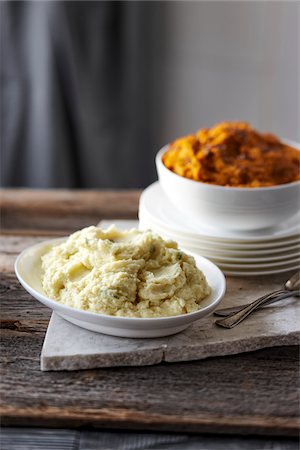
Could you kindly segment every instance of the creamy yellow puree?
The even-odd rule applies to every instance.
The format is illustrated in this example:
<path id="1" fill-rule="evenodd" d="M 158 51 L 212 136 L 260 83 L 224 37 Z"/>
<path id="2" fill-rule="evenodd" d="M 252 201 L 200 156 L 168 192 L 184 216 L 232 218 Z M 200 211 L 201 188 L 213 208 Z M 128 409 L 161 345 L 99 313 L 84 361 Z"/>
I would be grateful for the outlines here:
<path id="1" fill-rule="evenodd" d="M 64 243 L 54 247 L 42 257 L 42 282 L 43 288 L 48 297 L 68 306 L 87 311 L 114 316 L 137 317 L 154 317 L 173 316 L 187 313 L 198 310 L 201 306 L 201 301 L 211 292 L 204 275 L 196 266 L 194 258 L 179 250 L 176 243 L 172 241 L 166 241 L 150 231 L 141 232 L 135 229 L 128 231 L 119 231 L 113 226 L 105 230 L 92 226 L 73 233 Z"/>

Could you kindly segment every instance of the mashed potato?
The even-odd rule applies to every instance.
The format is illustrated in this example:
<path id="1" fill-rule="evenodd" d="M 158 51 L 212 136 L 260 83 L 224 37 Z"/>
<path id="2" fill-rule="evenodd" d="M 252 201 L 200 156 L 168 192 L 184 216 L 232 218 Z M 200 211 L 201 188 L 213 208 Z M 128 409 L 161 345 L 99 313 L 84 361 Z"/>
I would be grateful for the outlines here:
<path id="1" fill-rule="evenodd" d="M 176 242 L 166 241 L 149 231 L 141 232 L 134 229 L 122 232 L 112 226 L 106 230 L 92 226 L 74 233 L 63 243 L 54 247 L 42 257 L 42 284 L 45 292 L 50 298 L 68 306 L 87 311 L 114 316 L 137 317 L 156 317 L 180 315 L 198 310 L 201 306 L 201 301 L 210 293 L 210 289 L 202 272 L 196 267 L 194 258 L 178 250 Z"/>

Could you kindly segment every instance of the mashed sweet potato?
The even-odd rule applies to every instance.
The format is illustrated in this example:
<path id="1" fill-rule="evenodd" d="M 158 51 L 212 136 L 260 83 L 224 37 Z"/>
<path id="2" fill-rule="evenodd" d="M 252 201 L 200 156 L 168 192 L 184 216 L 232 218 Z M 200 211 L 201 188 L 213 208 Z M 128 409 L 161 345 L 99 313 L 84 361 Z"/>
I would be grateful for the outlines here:
<path id="1" fill-rule="evenodd" d="M 196 134 L 180 138 L 171 143 L 167 151 L 163 156 L 163 164 L 178 175 L 194 180 L 217 185 L 239 187 L 263 187 L 283 184 L 295 181 L 300 179 L 300 151 L 283 143 L 270 133 L 262 134 L 251 128 L 249 124 L 242 122 L 223 122 L 212 127 L 199 130 Z"/>

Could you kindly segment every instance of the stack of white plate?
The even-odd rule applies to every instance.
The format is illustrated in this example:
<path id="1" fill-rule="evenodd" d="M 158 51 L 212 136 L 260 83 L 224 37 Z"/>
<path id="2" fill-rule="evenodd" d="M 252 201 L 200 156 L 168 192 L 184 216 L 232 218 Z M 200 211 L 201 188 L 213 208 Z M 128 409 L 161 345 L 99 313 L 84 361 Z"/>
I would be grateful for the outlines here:
<path id="1" fill-rule="evenodd" d="M 207 257 L 221 268 L 225 274 L 239 276 L 263 275 L 274 274 L 297 269 L 300 263 L 300 219 L 299 215 L 293 217 L 270 229 L 257 230 L 249 232 L 243 232 L 231 231 L 220 228 L 210 228 L 197 224 L 186 218 L 178 211 L 172 205 L 166 197 L 159 183 L 157 182 L 147 188 L 141 196 L 139 208 L 140 230 L 151 229 L 163 237 L 175 240 L 182 249 Z"/>

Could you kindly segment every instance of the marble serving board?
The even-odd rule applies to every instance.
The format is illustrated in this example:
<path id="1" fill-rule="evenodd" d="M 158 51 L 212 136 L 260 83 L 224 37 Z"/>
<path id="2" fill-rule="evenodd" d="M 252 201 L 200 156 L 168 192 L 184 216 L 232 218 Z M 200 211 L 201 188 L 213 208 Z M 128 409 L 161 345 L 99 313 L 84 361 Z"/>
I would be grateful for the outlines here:
<path id="1" fill-rule="evenodd" d="M 49 324 L 41 355 L 41 370 L 45 371 L 54 370 L 72 370 L 119 366 L 136 366 L 157 364 L 163 361 L 168 362 L 174 362 L 204 359 L 210 357 L 222 356 L 252 351 L 268 347 L 290 345 L 298 345 L 300 336 L 300 301 L 296 298 L 291 298 L 263 308 L 257 311 L 238 326 L 232 329 L 219 328 L 215 323 L 216 317 L 212 314 L 196 322 L 184 331 L 176 335 L 162 338 L 148 339 L 131 339 L 114 337 L 85 330 L 70 323 L 53 313 Z M 237 305 L 250 302 L 262 294 L 282 287 L 284 281 L 290 275 L 286 273 L 274 276 L 253 278 L 227 278 L 227 291 L 221 307 Z M 138 226 L 136 221 L 114 221 L 120 229 Z M 100 224 L 104 227 L 110 225 L 113 221 L 105 221 Z"/>

